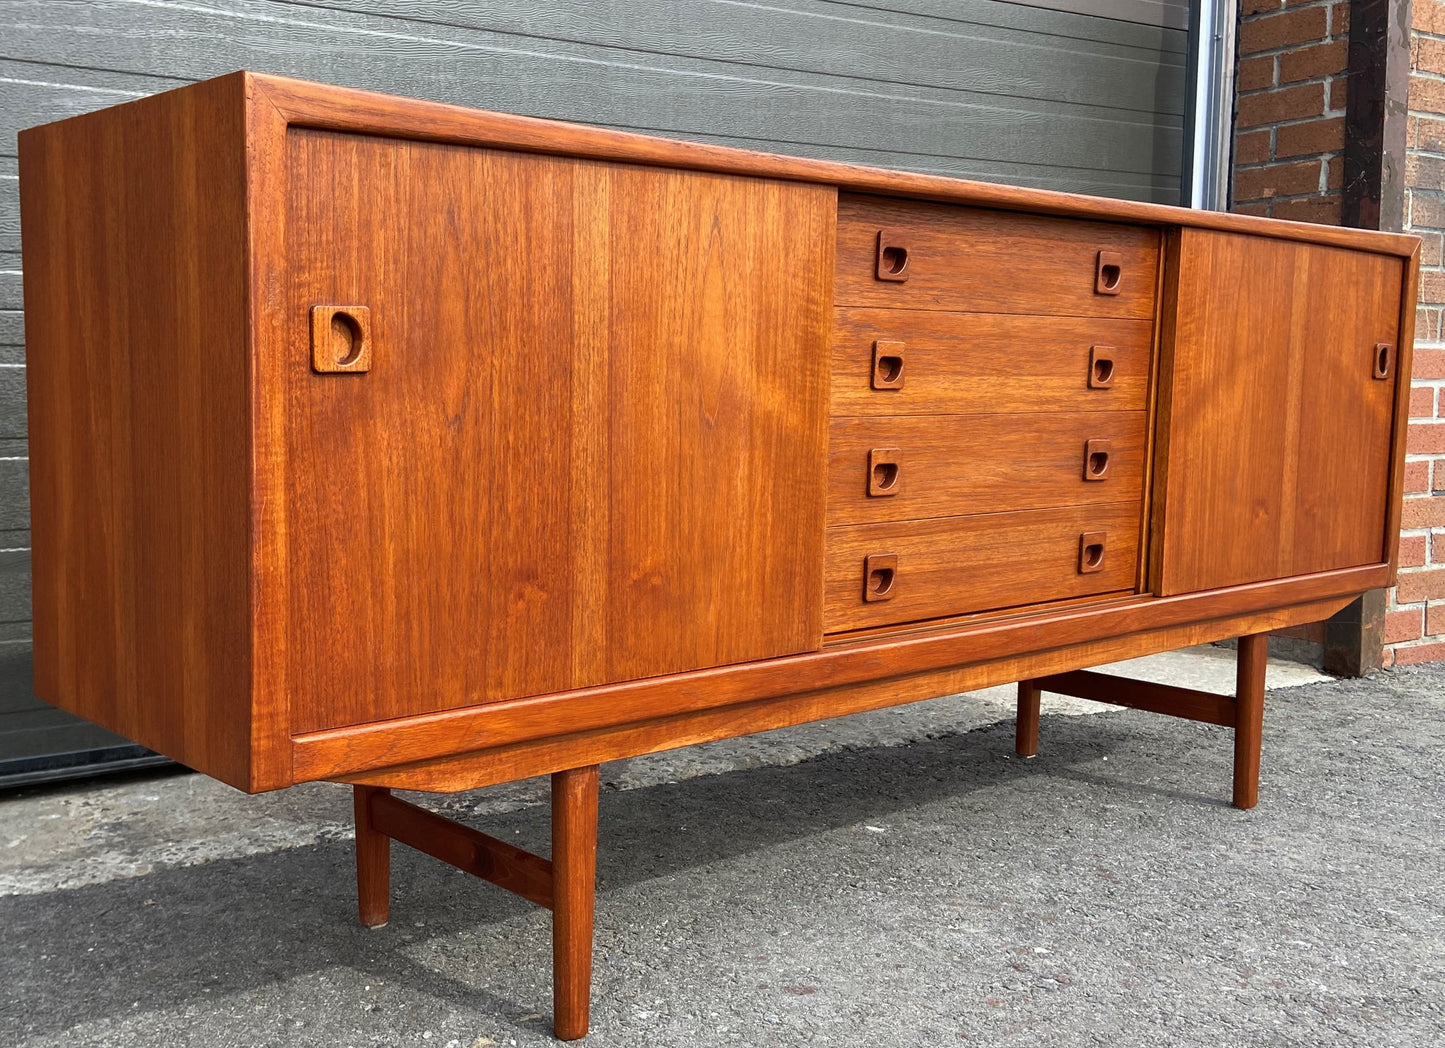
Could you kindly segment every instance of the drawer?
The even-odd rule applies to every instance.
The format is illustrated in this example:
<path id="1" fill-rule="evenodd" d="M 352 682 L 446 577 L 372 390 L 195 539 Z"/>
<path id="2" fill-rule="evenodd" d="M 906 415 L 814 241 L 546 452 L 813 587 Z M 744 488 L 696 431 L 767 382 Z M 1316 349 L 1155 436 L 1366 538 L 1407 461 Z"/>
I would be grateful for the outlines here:
<path id="1" fill-rule="evenodd" d="M 951 205 L 845 195 L 839 197 L 836 254 L 835 304 L 996 313 L 1089 316 L 1147 319 L 1154 316 L 1161 238 L 1154 228 L 988 210 Z"/>
<path id="2" fill-rule="evenodd" d="M 831 402 L 833 415 L 974 414 L 1016 412 L 1144 410 L 1147 404 L 1153 331 L 1153 321 L 961 313 L 865 308 L 835 308 L 831 344 Z"/>
<path id="3" fill-rule="evenodd" d="M 1123 412 L 834 419 L 830 426 L 828 520 L 830 526 L 1033 509 L 1142 501 L 1147 414 Z"/>
<path id="4" fill-rule="evenodd" d="M 831 633 L 1135 589 L 1141 509 L 1136 503 L 1040 510 L 829 528 L 826 539 L 824 630 Z M 1098 564 L 1083 564 L 1085 535 L 1090 545 L 1103 545 Z M 871 586 L 873 599 L 865 599 L 865 586 Z"/>

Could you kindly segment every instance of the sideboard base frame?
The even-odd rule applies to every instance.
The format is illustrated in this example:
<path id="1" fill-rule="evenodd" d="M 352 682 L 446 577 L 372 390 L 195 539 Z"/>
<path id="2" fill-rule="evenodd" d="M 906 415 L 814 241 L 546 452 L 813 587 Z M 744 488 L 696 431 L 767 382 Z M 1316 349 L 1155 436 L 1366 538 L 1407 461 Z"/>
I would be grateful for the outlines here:
<path id="1" fill-rule="evenodd" d="M 387 788 L 354 786 L 358 907 L 361 924 L 375 929 L 384 926 L 389 919 L 390 843 L 393 839 L 553 911 L 554 1033 L 562 1040 L 577 1040 L 588 1033 L 594 917 L 599 768 L 593 765 L 552 774 L 552 857 L 551 861 L 393 796 Z"/>
<path id="2" fill-rule="evenodd" d="M 1017 707 L 1016 752 L 1025 758 L 1037 755 L 1041 692 L 1046 691 L 1232 728 L 1235 732 L 1232 806 L 1245 811 L 1257 805 L 1267 653 L 1267 633 L 1258 633 L 1240 637 L 1236 667 L 1236 693 L 1233 697 L 1084 670 L 1019 681 Z"/>

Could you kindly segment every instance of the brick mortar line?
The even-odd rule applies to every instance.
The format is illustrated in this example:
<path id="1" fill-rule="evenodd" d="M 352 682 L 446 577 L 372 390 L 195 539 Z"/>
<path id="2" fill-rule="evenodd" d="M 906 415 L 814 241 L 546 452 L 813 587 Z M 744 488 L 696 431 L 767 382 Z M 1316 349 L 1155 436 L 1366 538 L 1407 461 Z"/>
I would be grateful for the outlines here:
<path id="1" fill-rule="evenodd" d="M 1244 61 L 1267 57 L 1276 58 L 1295 53 L 1304 49 L 1326 45 L 1343 41 L 1347 41 L 1347 36 L 1343 34 L 1337 37 L 1330 37 L 1311 40 L 1298 44 L 1292 44 L 1257 52 L 1241 53 L 1237 56 L 1239 61 Z M 1343 70 L 1338 73 L 1329 75 L 1343 78 L 1347 76 L 1347 71 Z"/>
<path id="2" fill-rule="evenodd" d="M 1301 87 L 1326 84 L 1335 79 L 1348 78 L 1345 70 L 1337 73 L 1331 73 L 1300 80 L 1284 82 L 1250 90 L 1240 92 L 1238 96 L 1242 98 L 1255 97 L 1267 93 L 1288 90 Z"/>
<path id="3" fill-rule="evenodd" d="M 1302 125 L 1310 122 L 1343 117 L 1346 111 L 1340 108 L 1339 110 L 1326 110 L 1322 113 L 1310 117 L 1296 118 L 1247 127 L 1236 128 L 1236 134 L 1261 130 L 1276 129 Z"/>
<path id="4" fill-rule="evenodd" d="M 1260 170 L 1270 165 L 1278 165 L 1330 159 L 1343 156 L 1343 152 L 1329 151 L 1286 157 L 1268 161 L 1258 164 L 1245 166 L 1241 165 L 1237 166 L 1237 170 Z"/>
<path id="5" fill-rule="evenodd" d="M 1322 158 L 1342 157 L 1342 153 L 1333 151 L 1321 151 L 1320 153 L 1303 155 L 1296 157 L 1283 157 L 1248 163 L 1242 163 L 1234 165 L 1236 171 L 1255 171 L 1316 161 Z"/>

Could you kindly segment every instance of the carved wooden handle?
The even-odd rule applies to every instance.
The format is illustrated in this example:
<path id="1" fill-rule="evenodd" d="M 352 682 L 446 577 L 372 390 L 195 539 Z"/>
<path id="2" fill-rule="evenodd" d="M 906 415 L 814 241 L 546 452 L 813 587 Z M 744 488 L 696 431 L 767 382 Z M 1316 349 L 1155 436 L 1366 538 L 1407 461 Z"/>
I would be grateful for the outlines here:
<path id="1" fill-rule="evenodd" d="M 1105 562 L 1105 554 L 1106 532 L 1087 532 L 1080 534 L 1078 570 L 1081 574 L 1093 573 L 1103 570 Z"/>
<path id="2" fill-rule="evenodd" d="M 907 269 L 909 260 L 909 248 L 906 240 L 899 235 L 887 229 L 881 229 L 878 234 L 875 276 L 879 281 L 903 282 L 908 279 Z"/>
<path id="3" fill-rule="evenodd" d="M 1096 345 L 1090 347 L 1090 356 L 1088 380 L 1088 388 L 1105 389 L 1112 387 L 1115 369 L 1115 349 L 1110 346 Z"/>
<path id="4" fill-rule="evenodd" d="M 876 390 L 888 390 L 901 389 L 904 384 L 904 354 L 906 347 L 906 342 L 878 340 L 873 343 L 873 362 L 871 380 L 871 387 Z"/>
<path id="5" fill-rule="evenodd" d="M 369 371 L 371 364 L 370 312 L 368 307 L 319 305 L 311 309 L 311 345 L 313 369 L 319 373 L 357 373 Z"/>
<path id="6" fill-rule="evenodd" d="M 1107 479 L 1108 468 L 1112 447 L 1112 441 L 1104 439 L 1091 439 L 1086 442 L 1084 461 L 1083 476 L 1084 481 L 1102 481 Z"/>
<path id="7" fill-rule="evenodd" d="M 868 455 L 868 495 L 874 497 L 887 497 L 896 496 L 901 488 L 901 450 L 895 447 L 871 448 Z"/>
<path id="8" fill-rule="evenodd" d="M 1388 379 L 1393 369 L 1395 354 L 1395 347 L 1388 343 L 1376 343 L 1373 349 L 1373 379 L 1380 380 Z"/>
<path id="9" fill-rule="evenodd" d="M 865 559 L 864 582 L 864 602 L 881 601 L 891 599 L 895 590 L 898 565 L 898 555 L 891 553 L 869 554 Z"/>
<path id="10" fill-rule="evenodd" d="M 1118 251 L 1100 250 L 1097 255 L 1095 292 L 1101 295 L 1119 295 L 1122 280 L 1122 258 Z"/>

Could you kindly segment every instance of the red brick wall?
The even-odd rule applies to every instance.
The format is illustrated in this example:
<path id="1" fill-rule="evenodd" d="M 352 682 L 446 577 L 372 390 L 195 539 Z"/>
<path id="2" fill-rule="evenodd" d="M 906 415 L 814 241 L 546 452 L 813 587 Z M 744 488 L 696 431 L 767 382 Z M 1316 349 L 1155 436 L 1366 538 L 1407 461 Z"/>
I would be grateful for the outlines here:
<path id="1" fill-rule="evenodd" d="M 1417 315 L 1405 483 L 1406 496 L 1399 549 L 1401 569 L 1398 588 L 1391 593 L 1386 618 L 1386 665 L 1445 660 L 1445 393 L 1445 343 L 1442 339 L 1442 313 L 1445 309 L 1445 272 L 1442 268 L 1442 235 L 1445 231 L 1445 4 L 1437 0 L 1413 0 L 1406 167 L 1406 228 L 1422 238 L 1419 308 Z"/>
<path id="2" fill-rule="evenodd" d="M 1331 224 L 1341 222 L 1344 129 L 1349 11 L 1349 2 L 1277 0 L 1242 0 L 1237 47 L 1238 59 L 1232 209 L 1242 213 Z"/>

